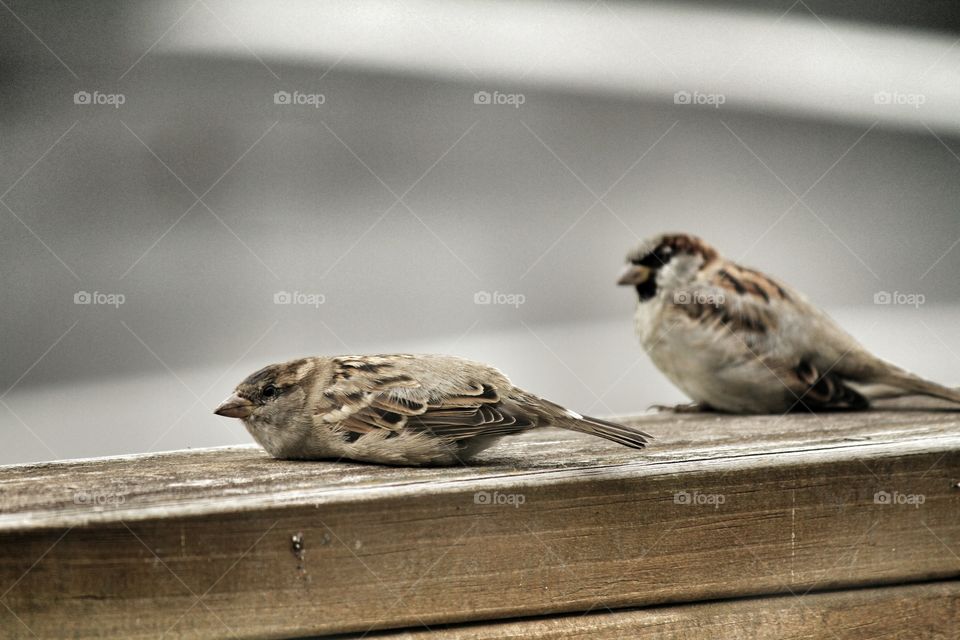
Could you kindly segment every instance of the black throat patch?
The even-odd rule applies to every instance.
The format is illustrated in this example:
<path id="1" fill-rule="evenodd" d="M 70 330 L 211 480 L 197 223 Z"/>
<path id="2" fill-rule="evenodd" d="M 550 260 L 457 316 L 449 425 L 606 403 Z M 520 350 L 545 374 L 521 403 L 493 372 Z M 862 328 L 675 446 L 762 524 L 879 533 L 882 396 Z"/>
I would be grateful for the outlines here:
<path id="1" fill-rule="evenodd" d="M 635 286 L 639 299 L 642 302 L 654 298 L 657 292 L 656 273 L 654 273 L 645 281 Z"/>

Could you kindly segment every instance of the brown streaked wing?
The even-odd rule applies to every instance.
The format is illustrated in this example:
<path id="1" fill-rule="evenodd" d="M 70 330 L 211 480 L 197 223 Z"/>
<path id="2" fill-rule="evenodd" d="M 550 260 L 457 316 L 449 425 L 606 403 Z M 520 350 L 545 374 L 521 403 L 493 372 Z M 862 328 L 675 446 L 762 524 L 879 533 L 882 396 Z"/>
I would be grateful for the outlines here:
<path id="1" fill-rule="evenodd" d="M 797 382 L 798 400 L 795 408 L 805 408 L 823 410 L 859 410 L 868 408 L 869 402 L 863 395 L 847 385 L 845 380 L 835 373 L 829 372 L 822 374 L 809 362 L 803 361 L 791 373 L 790 378 Z"/>
<path id="2" fill-rule="evenodd" d="M 456 393 L 434 397 L 427 388 L 417 394 L 396 392 L 402 389 L 407 390 L 420 387 L 416 381 L 383 364 L 373 368 L 351 361 L 346 375 L 323 394 L 332 407 L 327 411 L 317 411 L 326 414 L 325 420 L 352 434 L 362 434 L 381 429 L 396 433 L 404 429 L 429 431 L 440 437 L 457 440 L 478 435 L 495 435 L 515 432 L 532 426 L 535 422 L 518 410 L 503 403 L 499 391 L 491 385 L 474 381 L 463 386 Z M 420 396 L 416 400 L 411 395 Z"/>
<path id="3" fill-rule="evenodd" d="M 456 440 L 479 436 L 505 435 L 522 431 L 535 425 L 536 421 L 517 407 L 506 403 L 499 402 L 494 404 L 483 404 L 471 407 L 456 406 L 431 410 L 408 421 L 408 428 L 428 431 L 440 437 Z"/>
<path id="4" fill-rule="evenodd" d="M 705 328 L 714 327 L 727 329 L 735 333 L 743 333 L 763 335 L 776 331 L 778 327 L 777 316 L 769 306 L 768 301 L 758 294 L 752 294 L 738 281 L 735 287 L 727 277 L 718 274 L 709 284 L 698 289 L 686 292 L 690 298 L 684 301 L 674 301 L 672 307 L 691 319 L 703 323 Z"/>

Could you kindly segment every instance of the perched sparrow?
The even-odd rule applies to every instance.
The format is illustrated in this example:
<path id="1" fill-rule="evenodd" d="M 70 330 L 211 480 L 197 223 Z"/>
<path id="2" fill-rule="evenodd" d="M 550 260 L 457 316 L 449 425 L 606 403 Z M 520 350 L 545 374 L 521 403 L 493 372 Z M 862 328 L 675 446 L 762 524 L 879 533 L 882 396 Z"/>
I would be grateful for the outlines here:
<path id="1" fill-rule="evenodd" d="M 650 436 L 634 428 L 580 415 L 513 386 L 504 375 L 492 367 L 451 356 L 403 355 L 312 357 L 268 366 L 249 376 L 214 412 L 219 415 L 241 419 L 255 440 L 276 458 L 303 459 L 341 458 L 397 465 L 450 464 L 467 459 L 495 443 L 502 436 L 521 433 L 537 427 L 552 426 L 594 435 L 641 450 Z"/>
<path id="2" fill-rule="evenodd" d="M 659 369 L 702 408 L 738 413 L 778 413 L 797 408 L 813 410 L 866 409 L 873 394 L 882 389 L 895 389 L 900 393 L 920 393 L 960 403 L 959 392 L 918 377 L 873 355 L 797 291 L 768 276 L 729 261 L 701 239 L 683 234 L 665 234 L 646 240 L 627 256 L 628 264 L 617 284 L 634 286 L 640 300 L 635 315 L 635 329 L 645 350 Z"/>

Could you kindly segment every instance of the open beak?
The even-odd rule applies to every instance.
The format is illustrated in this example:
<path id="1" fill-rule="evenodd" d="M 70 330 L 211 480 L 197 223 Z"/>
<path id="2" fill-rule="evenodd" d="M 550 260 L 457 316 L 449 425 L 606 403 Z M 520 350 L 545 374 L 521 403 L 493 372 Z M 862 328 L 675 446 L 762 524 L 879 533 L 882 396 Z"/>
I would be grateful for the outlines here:
<path id="1" fill-rule="evenodd" d="M 253 411 L 254 406 L 252 402 L 236 394 L 233 394 L 225 400 L 215 409 L 214 413 L 221 416 L 235 418 L 247 418 Z"/>
<path id="2" fill-rule="evenodd" d="M 618 280 L 616 284 L 623 286 L 639 285 L 648 280 L 652 271 L 650 267 L 632 264 L 628 264 Z"/>

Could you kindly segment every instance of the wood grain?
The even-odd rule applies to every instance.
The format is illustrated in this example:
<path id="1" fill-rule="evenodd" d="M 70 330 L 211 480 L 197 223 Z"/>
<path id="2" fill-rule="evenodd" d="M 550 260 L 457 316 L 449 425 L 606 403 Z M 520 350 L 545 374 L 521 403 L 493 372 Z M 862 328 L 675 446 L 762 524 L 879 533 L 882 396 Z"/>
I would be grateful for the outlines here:
<path id="1" fill-rule="evenodd" d="M 607 611 L 501 623 L 493 623 L 399 633 L 374 633 L 366 636 L 372 640 L 508 640 L 514 639 L 557 640 L 579 639 L 604 640 L 670 638 L 680 640 L 773 640 L 806 639 L 858 640 L 923 638 L 929 640 L 954 640 L 960 633 L 960 582 L 942 582 L 916 585 L 865 589 L 794 596 L 769 597 L 611 612 Z"/>
<path id="2" fill-rule="evenodd" d="M 942 411 L 891 410 L 857 414 L 743 418 L 711 415 L 649 416 L 634 419 L 659 438 L 650 450 L 637 452 L 577 435 L 548 431 L 502 443 L 479 466 L 447 469 L 403 469 L 340 463 L 298 463 L 272 460 L 256 448 L 230 448 L 108 459 L 7 467 L 0 470 L 0 623 L 4 637 L 157 637 L 282 637 L 452 623 L 928 580 L 960 577 L 960 414 Z M 890 492 L 893 504 L 876 503 L 875 493 Z"/>

